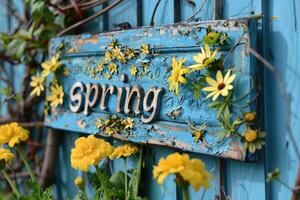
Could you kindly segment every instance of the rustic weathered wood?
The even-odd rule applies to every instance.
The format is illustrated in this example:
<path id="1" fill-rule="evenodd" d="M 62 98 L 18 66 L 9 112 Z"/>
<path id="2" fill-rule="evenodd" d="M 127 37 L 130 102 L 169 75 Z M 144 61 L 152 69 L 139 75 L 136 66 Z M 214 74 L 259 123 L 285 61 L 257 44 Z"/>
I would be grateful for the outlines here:
<path id="1" fill-rule="evenodd" d="M 236 88 L 233 97 L 239 97 L 250 91 L 252 79 L 249 75 L 255 66 L 250 65 L 250 58 L 245 50 L 246 43 L 251 41 L 247 27 L 248 23 L 244 21 L 236 22 L 214 21 L 216 22 L 207 22 L 171 25 L 137 29 L 92 35 L 88 34 L 57 38 L 52 41 L 50 50 L 51 54 L 55 54 L 60 44 L 64 43 L 66 47 L 62 55 L 62 60 L 65 66 L 70 69 L 71 74 L 62 80 L 66 95 L 64 108 L 54 112 L 46 118 L 46 125 L 56 128 L 92 134 L 106 135 L 98 131 L 94 124 L 98 117 L 123 112 L 123 117 L 131 116 L 135 118 L 134 129 L 130 135 L 120 133 L 114 134 L 115 138 L 141 143 L 149 143 L 177 148 L 187 151 L 197 152 L 240 160 L 246 160 L 246 153 L 241 143 L 229 137 L 220 143 L 218 139 L 218 133 L 221 129 L 220 124 L 217 119 L 216 111 L 207 107 L 209 101 L 205 100 L 203 95 L 200 99 L 195 99 L 188 86 L 180 87 L 180 95 L 178 96 L 168 90 L 167 79 L 170 74 L 171 57 L 175 56 L 187 58 L 185 65 L 193 64 L 192 56 L 199 52 L 202 38 L 206 33 L 206 28 L 210 26 L 217 31 L 225 31 L 231 39 L 229 44 L 221 48 L 220 52 L 229 53 L 226 62 L 240 67 L 242 73 L 237 73 Z M 128 63 L 124 65 L 118 63 L 119 75 L 113 75 L 111 79 L 106 79 L 99 74 L 89 75 L 89 69 L 94 68 L 103 58 L 105 48 L 113 38 L 120 43 L 136 50 L 137 51 L 143 43 L 147 43 L 156 55 L 152 58 L 146 74 L 135 77 L 130 76 Z M 153 116 L 157 115 L 157 120 L 140 120 L 139 116 L 151 109 L 156 107 L 148 102 L 149 109 L 143 101 L 145 92 L 154 87 L 161 87 L 165 90 L 160 101 L 161 107 L 159 114 L 150 112 Z M 71 106 L 71 112 L 67 105 L 71 102 L 68 96 L 72 84 L 80 79 L 86 86 L 85 99 L 89 98 L 85 103 L 84 112 L 72 113 L 80 108 L 75 105 Z M 206 142 L 195 142 L 193 136 L 193 130 L 189 123 L 191 122 L 200 125 L 204 124 L 207 126 L 204 138 Z M 101 95 L 100 108 L 96 105 L 97 99 L 89 99 L 92 86 L 96 92 L 95 83 L 100 84 L 99 91 Z M 124 87 L 125 103 L 122 111 L 117 93 L 119 86 Z M 123 73 L 127 74 L 129 80 L 125 82 L 120 81 Z M 245 41 L 233 50 L 231 49 L 238 40 Z M 176 117 L 169 114 L 180 108 L 182 108 Z M 77 121 L 84 122 L 87 126 L 77 126 Z M 139 65 L 138 61 L 134 61 L 136 65 Z M 148 123 L 153 122 L 146 125 L 143 121 Z M 91 96 L 95 97 L 94 92 Z"/>

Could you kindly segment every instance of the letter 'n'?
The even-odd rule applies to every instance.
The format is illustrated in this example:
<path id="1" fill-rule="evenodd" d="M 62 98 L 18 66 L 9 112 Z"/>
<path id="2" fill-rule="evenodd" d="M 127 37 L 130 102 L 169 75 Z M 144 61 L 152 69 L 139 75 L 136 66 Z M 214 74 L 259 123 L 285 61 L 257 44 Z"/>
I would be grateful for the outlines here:
<path id="1" fill-rule="evenodd" d="M 143 89 L 139 86 L 135 86 L 133 87 L 127 87 L 125 88 L 126 92 L 126 96 L 124 106 L 124 112 L 125 114 L 129 114 L 131 111 L 131 109 L 134 105 L 134 101 L 135 103 L 135 107 L 133 112 L 137 115 L 141 114 L 141 112 L 142 106 L 141 101 L 143 97 L 144 93 Z"/>

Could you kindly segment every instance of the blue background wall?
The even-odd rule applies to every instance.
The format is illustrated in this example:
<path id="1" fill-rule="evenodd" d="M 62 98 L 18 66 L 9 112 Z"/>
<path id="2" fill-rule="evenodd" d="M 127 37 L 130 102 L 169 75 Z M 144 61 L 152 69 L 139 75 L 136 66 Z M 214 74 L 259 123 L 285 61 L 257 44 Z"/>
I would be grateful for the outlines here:
<path id="1" fill-rule="evenodd" d="M 296 156 L 287 133 L 286 124 L 286 108 L 273 75 L 266 69 L 264 75 L 264 97 L 265 101 L 264 114 L 265 127 L 268 134 L 266 151 L 261 153 L 260 160 L 255 163 L 244 163 L 236 161 L 219 159 L 214 157 L 193 154 L 192 156 L 202 159 L 215 176 L 212 186 L 208 191 L 195 192 L 191 189 L 192 199 L 214 199 L 215 195 L 220 195 L 221 185 L 225 188 L 226 193 L 234 200 L 255 199 L 289 199 L 291 192 L 278 182 L 266 183 L 265 173 L 279 166 L 282 172 L 282 180 L 292 187 L 296 178 L 299 161 Z M 300 141 L 298 132 L 300 131 L 299 122 L 300 68 L 297 61 L 300 57 L 299 47 L 300 43 L 300 16 L 299 12 L 300 4 L 298 0 L 281 1 L 277 0 L 223 0 L 222 12 L 224 19 L 241 17 L 264 13 L 264 20 L 260 20 L 261 33 L 259 37 L 261 51 L 266 57 L 279 71 L 284 81 L 291 98 L 292 117 L 290 123 L 298 145 Z M 142 16 L 136 16 L 137 3 L 133 0 L 126 0 L 108 13 L 110 20 L 103 24 L 103 16 L 85 26 L 83 32 L 102 32 L 106 26 L 111 31 L 113 24 L 128 22 L 133 26 L 137 26 L 137 22 L 140 18 L 143 25 L 149 25 L 153 9 L 157 1 L 143 0 Z M 159 187 L 152 177 L 152 165 L 157 163 L 159 158 L 173 152 L 169 149 L 148 147 L 146 151 L 146 168 L 144 178 L 146 183 L 144 190 L 149 199 L 177 199 L 176 187 L 172 177 L 168 178 L 163 188 Z M 63 133 L 57 165 L 57 178 L 59 186 L 57 190 L 60 197 L 66 197 L 69 193 L 73 197 L 77 190 L 73 184 L 73 180 L 79 173 L 71 169 L 69 159 L 71 149 L 78 134 Z M 155 24 L 166 24 L 174 22 L 174 0 L 162 0 L 155 18 Z M 181 8 L 180 21 L 188 19 L 200 6 L 206 0 L 195 0 L 197 7 L 193 8 L 187 4 L 185 0 L 180 0 Z M 1 31 L 8 31 L 13 21 L 7 17 L 6 8 L 4 1 L 0 1 L 0 11 Z M 203 11 L 197 16 L 205 20 L 210 20 L 214 18 L 214 0 L 206 1 Z M 113 164 L 115 169 L 121 168 L 123 164 L 120 160 Z M 21 0 L 14 0 L 15 4 L 22 9 Z M 130 162 L 134 166 L 134 159 Z M 4 113 L 3 109 L 0 113 Z"/>

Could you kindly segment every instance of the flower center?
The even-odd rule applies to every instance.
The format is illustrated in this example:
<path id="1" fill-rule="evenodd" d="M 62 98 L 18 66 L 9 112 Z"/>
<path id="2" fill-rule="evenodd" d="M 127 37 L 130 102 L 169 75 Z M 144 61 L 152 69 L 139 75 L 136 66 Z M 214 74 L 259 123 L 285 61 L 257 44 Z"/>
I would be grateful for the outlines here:
<path id="1" fill-rule="evenodd" d="M 180 73 L 179 70 L 175 70 L 177 71 L 174 71 L 174 79 L 177 83 L 179 78 Z"/>
<path id="2" fill-rule="evenodd" d="M 60 99 L 60 94 L 57 94 L 57 99 Z"/>
<path id="3" fill-rule="evenodd" d="M 247 130 L 246 135 L 245 133 L 245 138 L 247 142 L 252 142 L 257 139 L 257 135 L 256 131 L 252 130 Z"/>
<path id="4" fill-rule="evenodd" d="M 221 90 L 225 88 L 225 84 L 224 83 L 220 83 L 218 86 L 218 90 Z"/>

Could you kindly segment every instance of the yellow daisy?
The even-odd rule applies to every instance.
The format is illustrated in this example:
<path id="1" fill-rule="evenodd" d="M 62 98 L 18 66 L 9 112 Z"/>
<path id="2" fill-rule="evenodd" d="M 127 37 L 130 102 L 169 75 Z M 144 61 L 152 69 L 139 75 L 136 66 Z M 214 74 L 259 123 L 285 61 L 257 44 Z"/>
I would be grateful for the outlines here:
<path id="1" fill-rule="evenodd" d="M 32 76 L 31 79 L 30 86 L 34 88 L 30 94 L 30 96 L 31 96 L 35 95 L 40 96 L 41 92 L 44 91 L 44 87 L 43 82 L 44 84 L 45 77 L 41 76 L 42 77 L 36 76 Z"/>
<path id="2" fill-rule="evenodd" d="M 169 90 L 171 91 L 175 91 L 175 94 L 178 95 L 179 93 L 179 85 L 180 83 L 185 84 L 187 83 L 187 81 L 184 77 L 184 75 L 188 73 L 190 70 L 187 68 L 183 68 L 183 64 L 185 61 L 186 60 L 182 58 L 181 57 L 177 63 L 177 61 L 175 57 L 173 57 L 172 62 L 172 71 L 170 77 L 168 78 L 169 86 Z"/>
<path id="3" fill-rule="evenodd" d="M 215 61 L 216 53 L 217 55 L 217 50 L 216 50 L 212 53 L 210 50 L 209 46 L 206 44 L 204 48 L 202 46 L 201 48 L 201 52 L 195 56 L 193 57 L 194 61 L 198 64 L 195 64 L 188 67 L 192 69 L 193 70 L 200 70 L 207 66 L 213 62 Z"/>
<path id="4" fill-rule="evenodd" d="M 97 65 L 96 69 L 97 73 L 102 73 L 103 69 L 103 63 L 101 62 Z"/>
<path id="5" fill-rule="evenodd" d="M 215 80 L 208 76 L 206 78 L 206 82 L 211 86 L 205 87 L 202 90 L 206 92 L 210 92 L 210 93 L 206 98 L 214 97 L 211 99 L 214 101 L 220 96 L 218 95 L 226 96 L 229 94 L 229 90 L 232 90 L 233 88 L 232 82 L 234 81 L 236 74 L 230 75 L 231 71 L 229 70 L 226 74 L 224 78 L 221 72 L 222 71 L 218 71 L 216 75 L 216 80 Z"/>
<path id="6" fill-rule="evenodd" d="M 57 107 L 59 105 L 63 104 L 63 100 L 64 94 L 62 86 L 57 84 L 55 84 L 50 87 L 50 96 L 46 97 L 47 101 L 51 102 L 50 105 L 52 107 Z"/>
<path id="7" fill-rule="evenodd" d="M 59 62 L 59 54 L 57 54 L 54 56 L 49 60 L 42 63 L 41 66 L 43 68 L 42 75 L 44 77 L 48 76 L 51 72 L 55 72 L 57 69 L 57 68 L 61 66 L 61 62 Z"/>
<path id="8" fill-rule="evenodd" d="M 63 73 L 65 77 L 66 75 L 66 77 L 70 75 L 70 70 L 69 69 L 65 67 Z"/>
<path id="9" fill-rule="evenodd" d="M 108 73 L 105 73 L 104 76 L 106 79 L 110 79 L 111 77 L 112 76 Z"/>
<path id="10" fill-rule="evenodd" d="M 149 54 L 149 45 L 147 44 L 142 44 L 140 50 L 142 55 L 143 54 Z"/>
<path id="11" fill-rule="evenodd" d="M 126 58 L 129 60 L 133 58 L 135 55 L 134 54 L 134 50 L 130 48 L 127 48 L 125 51 Z"/>
<path id="12" fill-rule="evenodd" d="M 117 65 L 114 63 L 110 63 L 108 66 L 109 71 L 113 74 L 116 73 L 117 73 Z"/>
<path id="13" fill-rule="evenodd" d="M 138 71 L 136 67 L 137 66 L 131 65 L 130 68 L 130 72 L 131 76 L 136 76 L 136 75 Z"/>
<path id="14" fill-rule="evenodd" d="M 110 51 L 106 51 L 105 54 L 104 62 L 107 63 L 109 63 L 112 59 L 112 55 Z"/>
<path id="15" fill-rule="evenodd" d="M 132 129 L 133 128 L 134 120 L 133 119 L 128 117 L 128 118 L 123 120 L 122 123 L 124 125 L 124 129 Z"/>

